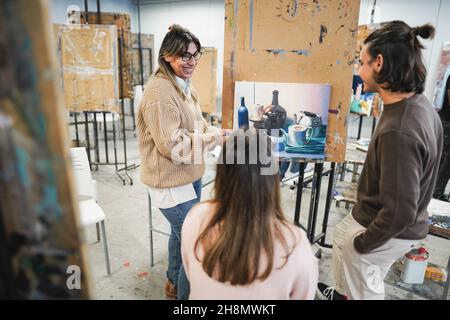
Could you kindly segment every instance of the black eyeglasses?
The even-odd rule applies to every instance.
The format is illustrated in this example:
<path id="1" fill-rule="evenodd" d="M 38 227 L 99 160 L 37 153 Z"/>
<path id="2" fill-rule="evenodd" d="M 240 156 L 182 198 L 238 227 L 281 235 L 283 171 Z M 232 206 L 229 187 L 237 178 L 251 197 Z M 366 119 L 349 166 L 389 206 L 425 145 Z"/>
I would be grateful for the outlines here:
<path id="1" fill-rule="evenodd" d="M 182 61 L 187 62 L 191 60 L 193 56 L 196 62 L 197 61 L 199 60 L 203 52 L 197 51 L 193 54 L 192 54 L 188 52 L 184 52 L 180 54 L 180 56 L 182 59 Z"/>

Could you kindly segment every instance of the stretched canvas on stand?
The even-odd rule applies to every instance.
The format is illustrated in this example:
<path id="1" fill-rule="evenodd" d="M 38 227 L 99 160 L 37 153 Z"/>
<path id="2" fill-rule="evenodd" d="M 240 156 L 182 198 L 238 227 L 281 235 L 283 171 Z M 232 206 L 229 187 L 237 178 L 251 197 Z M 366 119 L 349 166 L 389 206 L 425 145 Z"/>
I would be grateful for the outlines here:
<path id="1" fill-rule="evenodd" d="M 361 94 L 360 99 L 361 113 L 365 116 L 370 116 L 373 104 L 374 98 L 375 93 L 366 93 L 362 95 Z"/>

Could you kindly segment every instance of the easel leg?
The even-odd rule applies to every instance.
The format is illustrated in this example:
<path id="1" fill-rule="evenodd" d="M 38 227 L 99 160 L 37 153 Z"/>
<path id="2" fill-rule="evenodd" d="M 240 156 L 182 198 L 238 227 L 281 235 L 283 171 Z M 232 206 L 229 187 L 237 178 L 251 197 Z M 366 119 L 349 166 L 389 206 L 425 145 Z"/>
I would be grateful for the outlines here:
<path id="1" fill-rule="evenodd" d="M 329 213 L 331 205 L 332 199 L 332 193 L 334 188 L 335 174 L 336 163 L 334 162 L 332 163 L 331 164 L 331 170 L 329 175 L 329 179 L 327 192 L 327 196 L 326 200 L 324 217 L 322 227 L 322 232 L 324 235 L 320 241 L 320 245 L 326 247 L 332 247 L 325 244 L 326 236 Z"/>
<path id="2" fill-rule="evenodd" d="M 300 211 L 302 198 L 303 186 L 304 176 L 306 164 L 305 162 L 301 162 L 300 164 L 299 171 L 298 182 L 297 187 L 296 202 L 294 218 L 294 224 L 298 226 L 301 226 L 299 221 L 300 217 Z"/>
<path id="3" fill-rule="evenodd" d="M 310 207 L 310 218 L 309 220 L 310 222 L 308 226 L 308 234 L 311 244 L 314 240 L 316 223 L 317 221 L 317 213 L 319 204 L 320 196 L 321 180 L 322 182 L 323 163 L 319 163 L 315 164 L 315 173 L 314 171 L 315 183 L 314 182 L 313 185 L 312 189 L 315 190 L 314 193 L 313 209 L 312 211 Z M 313 215 L 311 217 L 311 211 Z"/>

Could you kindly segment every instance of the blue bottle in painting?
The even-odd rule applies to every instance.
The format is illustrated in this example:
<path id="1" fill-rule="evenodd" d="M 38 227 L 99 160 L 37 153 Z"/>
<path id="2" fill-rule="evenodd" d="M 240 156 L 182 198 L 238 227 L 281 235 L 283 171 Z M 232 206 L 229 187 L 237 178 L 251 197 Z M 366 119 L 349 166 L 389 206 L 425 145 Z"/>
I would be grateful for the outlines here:
<path id="1" fill-rule="evenodd" d="M 243 129 L 245 130 L 249 128 L 249 123 L 248 110 L 246 106 L 245 105 L 244 97 L 241 97 L 241 104 L 238 110 L 238 125 L 239 129 Z"/>

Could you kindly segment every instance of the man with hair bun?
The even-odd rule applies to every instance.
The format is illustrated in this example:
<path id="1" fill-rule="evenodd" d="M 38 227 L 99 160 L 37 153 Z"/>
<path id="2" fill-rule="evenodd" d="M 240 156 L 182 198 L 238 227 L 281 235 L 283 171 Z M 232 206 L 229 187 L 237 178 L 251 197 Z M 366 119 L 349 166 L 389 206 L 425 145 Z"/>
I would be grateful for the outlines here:
<path id="1" fill-rule="evenodd" d="M 378 92 L 384 103 L 384 109 L 370 143 L 365 163 L 358 183 L 357 202 L 352 211 L 335 227 L 333 243 L 333 262 L 334 288 L 320 282 L 317 289 L 318 298 L 331 300 L 354 299 L 384 299 L 384 279 L 392 264 L 411 250 L 417 242 L 425 238 L 428 232 L 428 221 L 427 207 L 432 196 L 438 172 L 443 140 L 443 132 L 440 119 L 429 100 L 422 94 L 426 77 L 426 70 L 422 60 L 420 37 L 424 39 L 433 38 L 436 29 L 429 24 L 413 28 L 401 21 L 393 21 L 372 33 L 365 39 L 360 58 L 359 74 L 364 82 L 365 92 Z"/>

